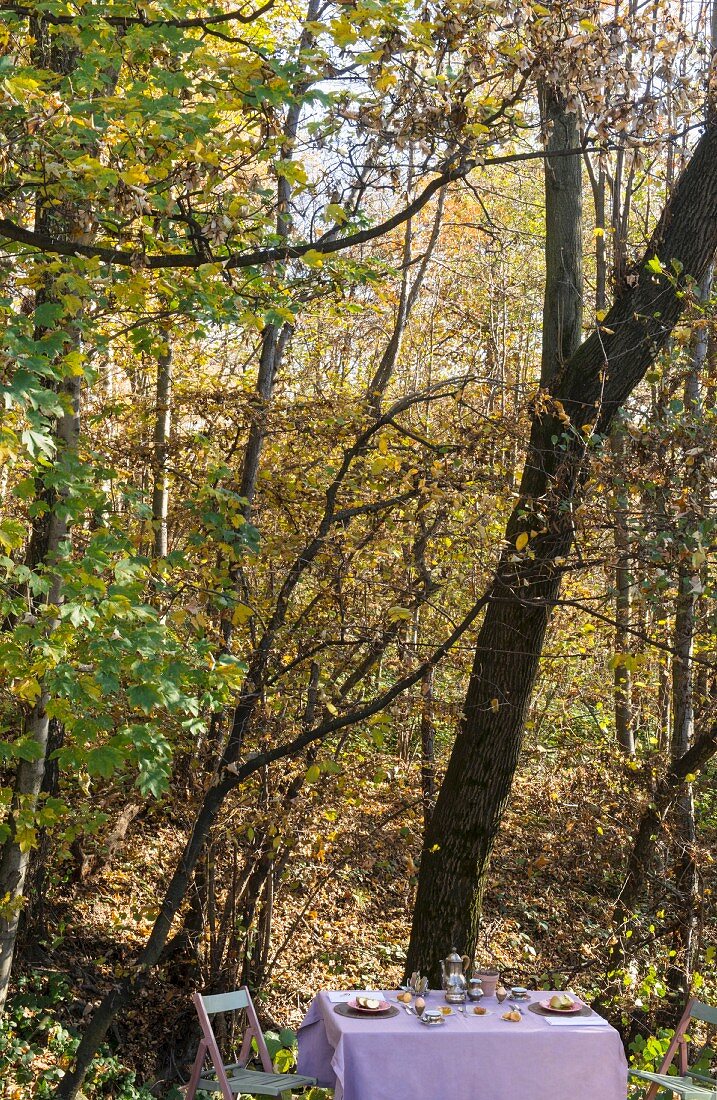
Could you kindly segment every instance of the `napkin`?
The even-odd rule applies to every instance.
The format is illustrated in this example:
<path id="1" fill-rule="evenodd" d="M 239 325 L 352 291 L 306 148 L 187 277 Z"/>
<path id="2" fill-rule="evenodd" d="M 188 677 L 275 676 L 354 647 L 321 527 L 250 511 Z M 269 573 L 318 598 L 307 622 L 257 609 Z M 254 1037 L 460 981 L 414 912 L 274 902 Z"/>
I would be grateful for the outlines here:
<path id="1" fill-rule="evenodd" d="M 340 1003 L 345 1002 L 359 995 L 365 995 L 374 996 L 383 999 L 384 994 L 379 991 L 369 990 L 353 990 L 349 991 L 337 991 L 328 993 L 328 998 L 331 1003 Z"/>
<path id="2" fill-rule="evenodd" d="M 610 1027 L 610 1023 L 597 1015 L 592 1016 L 566 1016 L 562 1017 L 552 1016 L 543 1017 L 550 1026 L 590 1027 Z"/>

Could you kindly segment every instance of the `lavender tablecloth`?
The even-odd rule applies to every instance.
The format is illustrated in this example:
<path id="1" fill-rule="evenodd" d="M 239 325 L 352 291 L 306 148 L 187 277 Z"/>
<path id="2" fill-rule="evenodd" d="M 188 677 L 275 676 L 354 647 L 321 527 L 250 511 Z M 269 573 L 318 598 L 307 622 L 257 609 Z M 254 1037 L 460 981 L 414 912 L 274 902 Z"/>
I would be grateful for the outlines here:
<path id="1" fill-rule="evenodd" d="M 393 1018 L 355 1019 L 337 1015 L 327 993 L 319 993 L 312 1002 L 298 1033 L 298 1073 L 314 1076 L 322 1086 L 335 1088 L 335 1100 L 625 1100 L 627 1089 L 627 1065 L 620 1037 L 605 1021 L 601 1026 L 551 1026 L 545 1018 L 526 1011 L 519 1023 L 505 1022 L 501 1017 L 507 1006 L 500 1007 L 493 997 L 481 1001 L 491 1014 L 482 1017 L 454 1012 L 442 1027 L 430 1029 L 402 1010 Z M 443 1003 L 442 996 L 436 992 L 429 996 L 429 1005 Z M 395 1003 L 395 991 L 383 994 Z M 552 994 L 540 992 L 540 1000 Z"/>

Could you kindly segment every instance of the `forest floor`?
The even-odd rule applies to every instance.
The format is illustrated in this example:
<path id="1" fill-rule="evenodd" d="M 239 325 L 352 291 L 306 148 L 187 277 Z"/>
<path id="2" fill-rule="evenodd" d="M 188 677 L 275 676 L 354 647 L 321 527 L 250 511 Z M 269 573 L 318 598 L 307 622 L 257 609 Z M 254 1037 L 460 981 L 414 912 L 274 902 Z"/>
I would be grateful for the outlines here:
<path id="1" fill-rule="evenodd" d="M 495 850 L 481 936 L 480 962 L 494 961 L 509 983 L 571 988 L 588 999 L 604 992 L 607 951 L 612 935 L 610 920 L 639 808 L 644 802 L 646 765 L 635 771 L 611 750 L 587 738 L 580 746 L 527 747 Z M 393 987 L 401 978 L 420 850 L 421 815 L 416 762 L 397 765 L 384 782 L 362 788 L 362 798 L 344 806 L 331 802 L 329 838 L 320 844 L 308 833 L 302 850 L 304 890 L 278 896 L 271 944 L 277 957 L 260 1000 L 264 1017 L 281 1026 L 297 1027 L 313 995 L 321 988 Z M 112 860 L 63 899 L 53 899 L 48 911 L 48 943 L 23 952 L 23 968 L 67 974 L 72 997 L 59 1010 L 63 1024 L 78 1028 L 137 951 L 147 933 L 160 882 L 171 867 L 182 845 L 181 814 L 165 812 L 132 826 L 123 847 Z M 156 1095 L 166 1095 L 159 1081 L 183 1076 L 197 1040 L 189 997 L 195 984 L 191 970 L 172 965 L 156 973 L 130 1011 L 117 1024 L 110 1039 L 120 1047 L 122 1062 L 136 1069 L 138 1081 L 157 1082 Z M 611 1008 L 611 1017 L 626 1036 L 648 1011 L 669 958 L 671 940 L 661 936 L 657 916 L 647 943 L 635 951 L 622 979 L 623 993 Z M 709 823 L 700 836 L 705 911 L 701 937 L 706 944 L 715 933 L 709 900 L 716 886 L 712 860 L 717 832 Z M 716 981 L 705 974 L 708 989 Z"/>

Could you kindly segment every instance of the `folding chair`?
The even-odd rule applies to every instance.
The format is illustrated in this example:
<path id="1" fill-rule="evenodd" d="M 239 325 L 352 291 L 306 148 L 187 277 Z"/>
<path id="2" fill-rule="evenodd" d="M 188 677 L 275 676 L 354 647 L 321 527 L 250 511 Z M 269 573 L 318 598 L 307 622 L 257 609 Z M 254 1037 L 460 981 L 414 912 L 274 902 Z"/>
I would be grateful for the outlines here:
<path id="1" fill-rule="evenodd" d="M 701 1021 L 717 1027 L 717 1009 L 702 1003 L 692 998 L 688 1003 L 658 1072 L 654 1073 L 646 1071 L 631 1070 L 629 1075 L 653 1082 L 645 1095 L 645 1100 L 654 1100 L 658 1097 L 668 1097 L 676 1095 L 686 1100 L 717 1100 L 717 1080 L 689 1068 L 686 1034 L 692 1020 Z M 669 1075 L 668 1071 L 679 1049 L 679 1075 Z"/>
<path id="2" fill-rule="evenodd" d="M 213 1092 L 220 1092 L 225 1100 L 233 1100 L 240 1093 L 256 1096 L 279 1097 L 283 1100 L 290 1100 L 292 1091 L 315 1085 L 317 1079 L 301 1075 L 275 1073 L 272 1063 L 248 989 L 244 987 L 233 992 L 205 997 L 196 992 L 192 999 L 198 1014 L 202 1037 L 184 1100 L 194 1100 L 197 1089 Z M 210 1021 L 212 1014 L 245 1010 L 248 1025 L 244 1034 L 238 1062 L 224 1065 Z M 252 1039 L 255 1041 L 264 1072 L 246 1068 L 252 1053 Z M 201 1077 L 207 1055 L 211 1061 L 216 1077 Z"/>

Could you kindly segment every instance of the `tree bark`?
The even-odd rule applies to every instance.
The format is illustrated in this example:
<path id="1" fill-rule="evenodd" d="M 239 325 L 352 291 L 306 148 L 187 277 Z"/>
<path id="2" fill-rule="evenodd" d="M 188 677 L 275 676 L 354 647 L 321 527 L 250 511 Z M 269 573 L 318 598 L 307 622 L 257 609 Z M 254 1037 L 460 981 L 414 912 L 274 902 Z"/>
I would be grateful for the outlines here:
<path id="1" fill-rule="evenodd" d="M 632 678 L 629 666 L 625 662 L 631 643 L 630 627 L 631 623 L 632 584 L 630 571 L 627 488 L 623 485 L 616 488 L 616 500 L 614 512 L 614 541 L 617 558 L 615 566 L 615 649 L 614 688 L 615 731 L 618 745 L 626 755 L 634 756 L 635 748 L 632 707 Z M 620 480 L 622 476 L 620 468 L 625 456 L 625 441 L 622 432 L 618 431 L 612 437 L 612 450 L 617 465 L 616 476 Z"/>
<path id="2" fill-rule="evenodd" d="M 154 553 L 157 558 L 165 557 L 168 551 L 167 534 L 168 501 L 169 497 L 167 474 L 168 466 L 168 448 L 171 418 L 172 364 L 172 352 L 169 345 L 166 350 L 159 354 L 157 360 L 156 387 L 156 406 L 154 432 L 153 476 L 152 519 L 154 534 Z"/>
<path id="3" fill-rule="evenodd" d="M 678 589 L 675 607 L 674 646 L 672 674 L 673 717 L 671 747 L 671 759 L 676 761 L 687 752 L 693 742 L 694 728 L 693 654 L 697 603 L 701 589 L 700 568 L 692 566 L 688 552 L 690 547 L 683 547 L 684 556 L 678 569 Z M 675 874 L 679 900 L 677 939 L 677 954 L 668 972 L 668 985 L 682 1000 L 690 992 L 695 932 L 698 916 L 698 873 L 695 855 L 696 837 L 695 807 L 691 784 L 685 783 L 676 800 L 674 809 L 676 838 L 680 848 L 676 860 Z M 684 399 L 685 409 L 690 411 L 698 424 L 700 417 L 700 378 L 707 359 L 707 324 L 703 323 L 697 328 L 692 353 L 692 360 L 685 384 Z M 691 499 L 701 497 L 703 458 L 697 454 L 686 471 L 685 486 Z M 713 272 L 709 269 L 700 287 L 700 299 L 704 304 L 710 299 Z M 698 526 L 699 516 L 689 510 L 686 535 Z"/>
<path id="4" fill-rule="evenodd" d="M 582 337 L 583 270 L 582 259 L 582 190 L 581 157 L 565 155 L 566 150 L 577 148 L 580 143 L 577 115 L 566 108 L 566 97 L 552 85 L 541 85 L 539 96 L 542 129 L 547 135 L 544 179 L 545 195 L 545 282 L 542 335 L 541 386 L 548 386 L 554 375 L 573 355 Z"/>
<path id="5" fill-rule="evenodd" d="M 559 591 L 562 564 L 573 543 L 573 512 L 589 470 L 588 435 L 602 436 L 609 428 L 614 416 L 659 353 L 682 312 L 687 276 L 700 282 L 717 248 L 717 127 L 709 123 L 677 185 L 628 290 L 615 302 L 604 323 L 586 340 L 552 381 L 549 399 L 537 402 L 518 502 L 506 528 L 506 545 L 490 588 L 488 607 L 479 633 L 464 712 L 424 848 L 406 970 L 420 969 L 436 979 L 436 961 L 451 944 L 470 954 L 474 948 L 488 862 L 510 790 L 522 742 L 524 723 L 552 606 Z M 665 274 L 646 265 L 656 257 L 665 266 Z"/>
<path id="6" fill-rule="evenodd" d="M 434 677 L 434 669 L 427 669 L 421 681 L 421 714 L 420 723 L 421 745 L 421 778 L 424 830 L 424 837 L 429 827 L 434 806 L 436 785 L 435 760 L 435 727 L 433 717 L 433 709 L 434 693 L 433 689 Z"/>
<path id="7" fill-rule="evenodd" d="M 8 992 L 20 917 L 33 845 L 29 838 L 17 834 L 20 814 L 32 819 L 38 803 L 45 773 L 51 727 L 47 707 L 50 697 L 43 680 L 40 680 L 40 693 L 23 722 L 24 736 L 36 744 L 35 758 L 19 760 L 8 821 L 10 831 L 0 855 L 0 897 L 3 901 L 0 916 L 0 1012 L 4 1006 Z M 37 475 L 36 485 L 47 506 L 45 514 L 34 518 L 28 552 L 28 563 L 31 568 L 52 566 L 70 532 L 61 504 L 62 490 L 53 488 L 42 475 Z M 80 378 L 74 377 L 61 383 L 47 382 L 64 394 L 66 411 L 56 422 L 53 432 L 57 462 L 76 449 L 79 431 Z M 77 57 L 75 50 L 53 40 L 47 24 L 35 19 L 33 28 L 35 61 L 61 76 L 73 72 Z M 77 207 L 66 202 L 52 206 L 38 198 L 35 210 L 35 227 L 38 232 L 51 233 L 65 240 L 72 238 L 78 215 Z M 59 574 L 53 573 L 45 603 L 58 608 L 63 599 Z M 36 295 L 36 306 L 53 299 L 53 279 L 49 276 Z M 57 624 L 57 618 L 48 621 L 47 630 L 51 634 Z M 36 330 L 35 337 L 41 336 L 41 330 Z"/>

